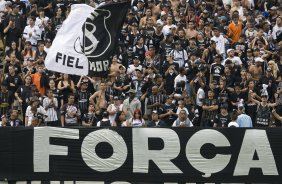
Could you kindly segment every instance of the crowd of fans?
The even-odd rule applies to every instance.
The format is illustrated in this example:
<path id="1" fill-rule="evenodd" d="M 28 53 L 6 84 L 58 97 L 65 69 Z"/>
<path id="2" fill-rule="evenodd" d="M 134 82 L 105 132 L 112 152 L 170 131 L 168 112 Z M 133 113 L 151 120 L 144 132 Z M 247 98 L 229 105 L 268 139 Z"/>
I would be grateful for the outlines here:
<path id="1" fill-rule="evenodd" d="M 86 3 L 94 7 L 113 2 L 110 0 L 100 1 L 34 0 L 1 1 L 0 6 L 2 47 L 0 104 L 1 126 L 66 126 L 80 126 L 89 127 L 96 126 L 169 127 L 173 126 L 188 127 L 194 126 L 207 127 L 281 127 L 282 114 L 282 8 L 278 0 L 134 0 L 126 16 L 112 60 L 107 78 L 87 76 L 78 76 L 48 71 L 44 65 L 44 60 L 60 27 L 69 14 L 71 5 L 75 3 Z"/>

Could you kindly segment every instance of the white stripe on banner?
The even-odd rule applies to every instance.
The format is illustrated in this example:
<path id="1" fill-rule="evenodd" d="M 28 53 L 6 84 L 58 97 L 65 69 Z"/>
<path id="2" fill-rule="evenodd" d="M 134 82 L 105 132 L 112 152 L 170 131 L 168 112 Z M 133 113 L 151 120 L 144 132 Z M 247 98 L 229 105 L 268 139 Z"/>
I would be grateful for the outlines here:
<path id="1" fill-rule="evenodd" d="M 59 30 L 46 57 L 45 62 L 46 68 L 49 70 L 71 74 L 80 75 L 87 75 L 89 66 L 88 65 L 88 59 L 84 54 L 76 52 L 74 47 L 76 42 L 77 37 L 83 38 L 82 27 L 87 18 L 94 10 L 94 8 L 85 4 L 75 4 L 71 6 L 71 11 L 67 19 L 63 23 L 62 27 Z M 82 46 L 77 45 L 78 48 Z"/>

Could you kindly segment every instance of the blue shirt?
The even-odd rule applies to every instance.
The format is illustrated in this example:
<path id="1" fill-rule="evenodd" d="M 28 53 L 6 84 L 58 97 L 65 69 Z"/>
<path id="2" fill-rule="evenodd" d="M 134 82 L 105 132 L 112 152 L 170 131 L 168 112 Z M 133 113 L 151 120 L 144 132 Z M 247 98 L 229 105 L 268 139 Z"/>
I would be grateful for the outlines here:
<path id="1" fill-rule="evenodd" d="M 253 127 L 251 117 L 245 114 L 240 114 L 242 115 L 239 115 L 236 122 L 238 123 L 239 127 Z"/>

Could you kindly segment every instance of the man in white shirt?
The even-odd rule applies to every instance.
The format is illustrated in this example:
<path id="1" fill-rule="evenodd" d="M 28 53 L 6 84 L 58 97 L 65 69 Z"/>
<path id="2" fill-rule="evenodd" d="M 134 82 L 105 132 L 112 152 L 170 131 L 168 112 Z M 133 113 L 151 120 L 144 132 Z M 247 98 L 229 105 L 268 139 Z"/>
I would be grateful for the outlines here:
<path id="1" fill-rule="evenodd" d="M 163 27 L 162 31 L 165 36 L 169 35 L 170 33 L 171 35 L 171 29 L 173 28 L 177 28 L 176 25 L 172 24 L 173 20 L 173 19 L 172 15 L 168 15 L 168 18 L 167 16 L 166 23 L 168 23 L 164 26 Z"/>
<path id="2" fill-rule="evenodd" d="M 35 50 L 37 49 L 37 43 L 38 41 L 41 37 L 41 31 L 39 27 L 35 25 L 35 17 L 31 17 L 33 16 L 29 17 L 29 25 L 28 25 L 24 28 L 23 37 L 25 40 L 26 41 L 30 41 L 32 46 L 32 49 Z"/>
<path id="3" fill-rule="evenodd" d="M 220 52 L 220 55 L 224 57 L 225 59 L 225 54 L 226 50 L 225 49 L 225 45 L 229 43 L 228 39 L 224 36 L 221 34 L 220 33 L 217 27 L 214 27 L 213 30 L 214 36 L 210 39 L 214 41 L 215 41 L 216 45 L 216 50 L 217 48 Z"/>
<path id="4" fill-rule="evenodd" d="M 234 55 L 235 54 L 235 50 L 233 49 L 228 49 L 227 52 L 228 57 L 223 61 L 222 65 L 225 65 L 226 60 L 231 60 L 233 64 L 239 66 L 237 65 L 242 66 L 242 62 L 240 58 L 239 57 Z"/>

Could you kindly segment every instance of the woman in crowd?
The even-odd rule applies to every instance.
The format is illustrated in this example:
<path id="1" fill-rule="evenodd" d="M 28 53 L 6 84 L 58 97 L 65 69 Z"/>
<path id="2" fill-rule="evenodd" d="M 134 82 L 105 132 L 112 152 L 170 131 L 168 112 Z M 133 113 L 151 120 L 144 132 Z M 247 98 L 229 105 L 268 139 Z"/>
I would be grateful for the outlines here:
<path id="1" fill-rule="evenodd" d="M 60 90 L 61 96 L 61 106 L 67 103 L 67 101 L 69 94 L 74 93 L 74 88 L 75 90 L 74 83 L 71 79 L 68 74 L 64 74 L 62 75 L 62 79 L 63 80 L 59 81 L 57 89 L 58 88 Z"/>
<path id="2" fill-rule="evenodd" d="M 133 113 L 133 117 L 128 120 L 128 126 L 135 127 L 141 127 L 143 126 L 144 128 L 145 124 L 145 120 L 142 118 L 142 114 L 140 109 L 136 109 Z"/>

